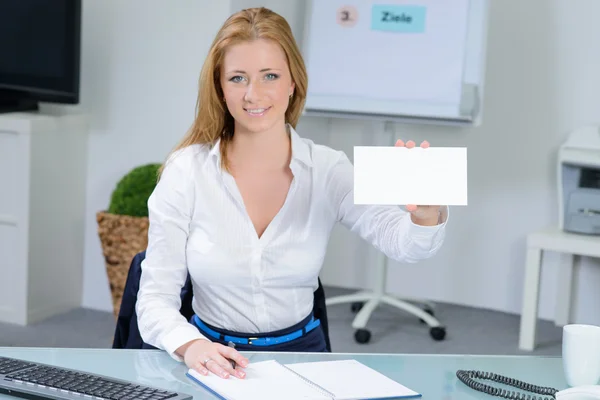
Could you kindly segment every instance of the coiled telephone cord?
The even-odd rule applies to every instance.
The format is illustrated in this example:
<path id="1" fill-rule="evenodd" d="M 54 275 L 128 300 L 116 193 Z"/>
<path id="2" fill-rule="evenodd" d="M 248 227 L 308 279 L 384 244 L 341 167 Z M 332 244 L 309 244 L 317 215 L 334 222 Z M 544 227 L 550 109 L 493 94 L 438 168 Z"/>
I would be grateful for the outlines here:
<path id="1" fill-rule="evenodd" d="M 458 379 L 466 385 L 475 390 L 489 394 L 493 396 L 502 397 L 511 400 L 555 400 L 555 395 L 559 390 L 548 387 L 543 387 L 531 384 L 493 373 L 478 371 L 474 371 L 458 370 L 456 374 Z M 515 387 L 519 389 L 539 395 L 525 394 L 507 389 L 494 387 L 477 381 L 475 379 L 488 380 Z"/>

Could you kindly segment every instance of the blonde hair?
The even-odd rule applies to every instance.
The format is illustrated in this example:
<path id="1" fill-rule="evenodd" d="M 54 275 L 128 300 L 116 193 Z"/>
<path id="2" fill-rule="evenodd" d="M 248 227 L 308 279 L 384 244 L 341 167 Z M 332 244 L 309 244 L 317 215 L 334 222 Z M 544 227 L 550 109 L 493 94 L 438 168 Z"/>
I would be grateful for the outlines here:
<path id="1" fill-rule="evenodd" d="M 228 47 L 241 42 L 250 41 L 258 39 L 269 39 L 279 44 L 285 53 L 292 80 L 296 86 L 285 115 L 286 122 L 295 128 L 303 109 L 306 97 L 308 81 L 305 64 L 288 22 L 278 14 L 264 7 L 241 10 L 228 18 L 218 32 L 211 46 L 201 72 L 200 77 L 195 119 L 191 127 L 177 146 L 172 150 L 171 154 L 193 144 L 214 144 L 220 136 L 221 140 L 220 150 L 223 169 L 227 169 L 227 148 L 233 136 L 234 121 L 226 106 L 222 89 L 220 85 L 220 71 L 224 56 Z M 164 163 L 159 173 L 164 169 Z"/>

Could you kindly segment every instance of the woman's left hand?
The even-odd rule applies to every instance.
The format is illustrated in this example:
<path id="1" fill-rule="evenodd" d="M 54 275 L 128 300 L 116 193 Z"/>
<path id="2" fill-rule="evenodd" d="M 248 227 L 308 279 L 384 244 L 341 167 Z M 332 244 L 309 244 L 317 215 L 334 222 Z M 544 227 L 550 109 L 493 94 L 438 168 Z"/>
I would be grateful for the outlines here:
<path id="1" fill-rule="evenodd" d="M 412 220 L 415 224 L 432 226 L 438 224 L 439 214 L 441 206 L 437 205 L 416 205 L 410 204 L 406 205 L 406 209 L 411 215 Z M 414 141 L 410 140 L 405 143 L 399 139 L 394 146 L 401 147 L 414 148 L 416 144 Z M 422 148 L 428 148 L 430 144 L 426 141 L 423 141 L 420 146 Z"/>

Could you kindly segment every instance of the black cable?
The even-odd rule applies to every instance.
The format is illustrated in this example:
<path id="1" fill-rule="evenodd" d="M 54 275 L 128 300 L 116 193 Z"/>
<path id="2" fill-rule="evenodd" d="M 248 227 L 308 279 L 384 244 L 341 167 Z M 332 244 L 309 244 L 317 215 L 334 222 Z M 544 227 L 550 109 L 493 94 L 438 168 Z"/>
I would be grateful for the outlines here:
<path id="1" fill-rule="evenodd" d="M 480 371 L 474 371 L 458 370 L 456 374 L 458 379 L 466 385 L 475 390 L 495 396 L 502 397 L 511 400 L 555 400 L 555 395 L 559 390 L 548 387 L 543 387 L 523 382 L 515 379 L 492 373 Z M 495 387 L 482 383 L 476 381 L 475 379 L 488 380 L 515 387 L 519 389 L 533 393 L 540 395 L 538 396 L 528 394 L 524 394 L 509 390 Z"/>

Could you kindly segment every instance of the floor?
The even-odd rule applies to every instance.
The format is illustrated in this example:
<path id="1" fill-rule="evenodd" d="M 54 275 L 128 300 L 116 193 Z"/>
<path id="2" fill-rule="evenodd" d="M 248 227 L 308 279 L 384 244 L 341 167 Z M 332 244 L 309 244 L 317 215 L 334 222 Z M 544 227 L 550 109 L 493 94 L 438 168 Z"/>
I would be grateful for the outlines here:
<path id="1" fill-rule="evenodd" d="M 372 337 L 368 344 L 360 344 L 354 341 L 354 331 L 351 327 L 353 315 L 349 304 L 332 306 L 328 308 L 331 341 L 334 352 L 351 353 L 425 353 L 448 354 L 494 354 L 511 355 L 516 354 L 561 355 L 561 329 L 550 322 L 540 321 L 538 325 L 538 346 L 534 352 L 523 352 L 518 349 L 519 316 L 497 312 L 444 304 L 436 305 L 435 314 L 447 328 L 446 338 L 442 341 L 434 341 L 429 334 L 429 328 L 414 317 L 384 305 L 379 307 L 373 314 L 368 326 Z M 107 348 L 111 347 L 114 330 L 114 319 L 111 313 L 85 309 L 77 309 L 72 311 L 26 327 L 0 323 L 0 347 L 54 347 Z M 347 293 L 345 289 L 325 288 L 327 295 L 332 296 Z"/>

